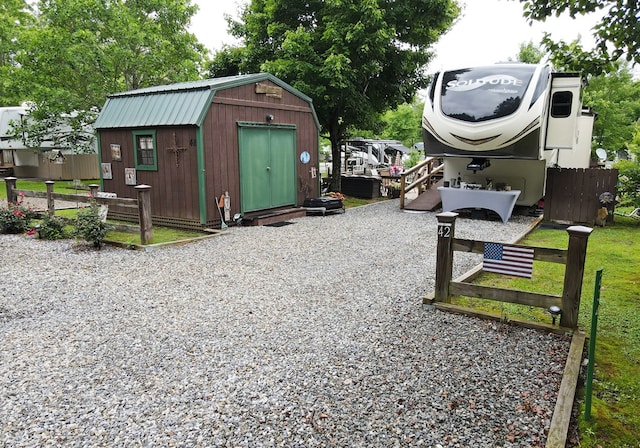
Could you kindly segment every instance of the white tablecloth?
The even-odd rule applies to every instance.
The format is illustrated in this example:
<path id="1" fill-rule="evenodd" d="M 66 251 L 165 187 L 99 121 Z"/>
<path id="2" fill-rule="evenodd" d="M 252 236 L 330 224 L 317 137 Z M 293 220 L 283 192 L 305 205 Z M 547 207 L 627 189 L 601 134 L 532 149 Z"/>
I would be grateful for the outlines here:
<path id="1" fill-rule="evenodd" d="M 495 211 L 505 224 L 509 219 L 521 190 L 502 191 L 470 189 L 443 187 L 438 187 L 442 200 L 442 207 L 444 212 L 468 208 L 480 208 Z"/>

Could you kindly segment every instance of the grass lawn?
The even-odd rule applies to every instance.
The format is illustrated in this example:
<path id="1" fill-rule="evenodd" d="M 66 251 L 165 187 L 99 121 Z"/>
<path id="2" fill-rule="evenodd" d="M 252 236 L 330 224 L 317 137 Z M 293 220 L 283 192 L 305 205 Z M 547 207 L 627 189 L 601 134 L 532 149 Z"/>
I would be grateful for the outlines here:
<path id="1" fill-rule="evenodd" d="M 603 228 L 595 228 L 589 237 L 579 317 L 579 327 L 589 336 L 590 329 L 596 270 L 603 269 L 596 343 L 596 364 L 593 386 L 591 417 L 589 422 L 584 420 L 584 388 L 579 388 L 577 397 L 581 413 L 578 421 L 580 433 L 580 447 L 640 447 L 640 336 L 640 221 L 616 215 L 614 224 Z M 485 273 L 473 281 L 484 285 L 561 295 L 565 265 L 535 261 L 534 266 L 534 278 L 530 280 Z M 551 323 L 551 316 L 540 308 L 494 302 L 485 300 L 458 297 L 452 299 L 452 303 L 476 308 L 501 315 L 505 318 L 519 318 L 533 321 Z M 526 245 L 559 248 L 567 248 L 569 234 L 564 230 L 538 228 L 521 242 Z"/>
<path id="2" fill-rule="evenodd" d="M 83 192 L 89 193 L 89 189 L 75 189 L 72 181 L 56 181 L 54 185 L 54 190 L 56 193 L 69 194 L 80 194 Z M 24 180 L 17 180 L 16 184 L 16 188 L 20 190 L 42 191 L 46 191 L 46 186 L 43 180 L 34 181 Z M 6 186 L 3 179 L 0 183 L 0 199 L 6 199 Z M 87 186 L 91 184 L 100 184 L 100 179 L 96 180 L 85 180 L 81 181 L 81 184 Z"/>

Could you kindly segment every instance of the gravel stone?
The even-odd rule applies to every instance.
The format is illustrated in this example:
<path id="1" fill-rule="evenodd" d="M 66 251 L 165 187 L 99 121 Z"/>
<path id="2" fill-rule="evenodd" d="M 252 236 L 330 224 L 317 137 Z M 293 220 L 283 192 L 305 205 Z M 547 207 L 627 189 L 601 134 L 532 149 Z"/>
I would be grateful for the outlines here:
<path id="1" fill-rule="evenodd" d="M 435 277 L 436 213 L 414 214 L 400 212 L 396 199 L 347 210 L 346 214 L 300 218 L 283 227 L 232 227 L 223 235 L 182 245 L 144 251 L 132 251 L 108 246 L 97 252 L 76 241 L 43 241 L 20 235 L 0 235 L 3 258 L 0 279 L 0 445 L 10 447 L 102 447 L 125 446 L 239 447 L 544 447 L 570 342 L 567 338 L 513 326 L 422 308 L 422 296 L 433 290 Z M 531 217 L 514 215 L 508 223 L 460 218 L 456 222 L 457 237 L 511 242 L 533 222 Z M 455 253 L 454 277 L 480 263 L 480 255 Z"/>

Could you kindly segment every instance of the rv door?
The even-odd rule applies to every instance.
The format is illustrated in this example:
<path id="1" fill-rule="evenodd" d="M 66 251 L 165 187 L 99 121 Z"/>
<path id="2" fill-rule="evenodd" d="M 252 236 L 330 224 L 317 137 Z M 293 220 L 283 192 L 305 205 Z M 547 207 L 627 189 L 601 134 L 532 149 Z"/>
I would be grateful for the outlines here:
<path id="1" fill-rule="evenodd" d="M 547 129 L 544 150 L 561 149 L 572 149 L 576 138 L 577 122 L 581 109 L 581 101 L 580 96 L 582 84 L 582 79 L 580 75 L 576 73 L 553 73 L 552 76 L 550 97 L 547 112 Z"/>

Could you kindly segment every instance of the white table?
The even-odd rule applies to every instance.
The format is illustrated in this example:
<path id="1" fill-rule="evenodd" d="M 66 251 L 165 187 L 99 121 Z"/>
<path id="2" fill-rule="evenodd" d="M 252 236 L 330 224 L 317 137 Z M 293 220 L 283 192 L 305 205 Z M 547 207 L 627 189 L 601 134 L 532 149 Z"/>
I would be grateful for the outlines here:
<path id="1" fill-rule="evenodd" d="M 444 212 L 468 208 L 480 208 L 495 211 L 500 217 L 504 223 L 508 222 L 521 190 L 500 191 L 442 187 L 438 187 L 442 200 L 442 207 Z"/>

